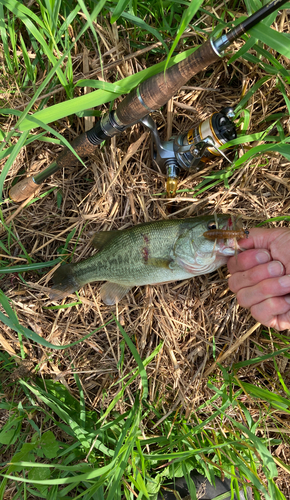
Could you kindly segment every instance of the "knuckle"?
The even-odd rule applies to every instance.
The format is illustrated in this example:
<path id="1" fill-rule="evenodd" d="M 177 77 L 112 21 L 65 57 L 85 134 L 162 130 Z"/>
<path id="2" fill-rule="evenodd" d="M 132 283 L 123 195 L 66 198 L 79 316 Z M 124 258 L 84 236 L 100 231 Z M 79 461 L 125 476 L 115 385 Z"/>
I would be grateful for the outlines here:
<path id="1" fill-rule="evenodd" d="M 265 314 L 263 312 L 263 306 L 262 309 L 260 304 L 256 305 L 255 305 L 250 308 L 251 314 L 253 317 L 255 319 L 260 322 L 264 325 L 266 326 L 270 326 L 269 323 L 269 321 Z"/>
<path id="2" fill-rule="evenodd" d="M 228 281 L 228 285 L 230 290 L 235 293 L 240 289 L 239 283 L 239 279 L 237 275 L 238 274 L 231 275 Z"/>
<path id="3" fill-rule="evenodd" d="M 229 289 L 233 292 L 237 291 L 235 289 L 235 280 L 234 276 L 230 276 L 229 280 L 228 278 L 228 283 Z"/>
<path id="4" fill-rule="evenodd" d="M 240 306 L 245 308 L 249 307 L 249 303 L 247 299 L 247 294 L 245 289 L 242 289 L 238 291 L 236 295 L 237 296 L 237 300 Z"/>

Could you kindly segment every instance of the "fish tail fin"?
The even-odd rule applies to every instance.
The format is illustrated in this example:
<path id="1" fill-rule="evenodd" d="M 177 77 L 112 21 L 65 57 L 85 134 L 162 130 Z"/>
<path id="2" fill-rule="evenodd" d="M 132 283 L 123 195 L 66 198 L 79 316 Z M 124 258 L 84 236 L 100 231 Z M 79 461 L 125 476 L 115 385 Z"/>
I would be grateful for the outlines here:
<path id="1" fill-rule="evenodd" d="M 69 294 L 73 293 L 81 287 L 81 284 L 75 279 L 74 273 L 73 264 L 65 264 L 67 265 L 60 266 L 54 274 L 53 277 L 54 284 L 49 294 L 50 300 L 59 300 L 64 298 Z"/>

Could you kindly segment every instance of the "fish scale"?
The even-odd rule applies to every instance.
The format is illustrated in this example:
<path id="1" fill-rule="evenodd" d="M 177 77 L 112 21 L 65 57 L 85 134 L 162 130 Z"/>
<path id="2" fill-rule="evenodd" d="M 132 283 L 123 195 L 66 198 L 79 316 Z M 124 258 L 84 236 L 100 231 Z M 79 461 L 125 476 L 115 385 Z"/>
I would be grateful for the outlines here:
<path id="1" fill-rule="evenodd" d="M 118 231 L 98 232 L 91 242 L 98 249 L 98 253 L 87 259 L 73 264 L 67 264 L 59 268 L 53 277 L 54 283 L 50 295 L 51 299 L 61 299 L 88 283 L 99 281 L 108 281 L 101 288 L 101 297 L 105 303 L 111 305 L 117 302 L 134 286 L 153 284 L 182 280 L 213 271 L 225 264 L 229 256 L 235 253 L 234 244 L 225 244 L 224 240 L 211 241 L 202 235 L 217 220 L 220 229 L 227 229 L 232 223 L 231 216 L 222 214 L 216 217 L 210 216 L 205 216 L 174 220 L 163 220 L 140 224 L 133 227 Z"/>

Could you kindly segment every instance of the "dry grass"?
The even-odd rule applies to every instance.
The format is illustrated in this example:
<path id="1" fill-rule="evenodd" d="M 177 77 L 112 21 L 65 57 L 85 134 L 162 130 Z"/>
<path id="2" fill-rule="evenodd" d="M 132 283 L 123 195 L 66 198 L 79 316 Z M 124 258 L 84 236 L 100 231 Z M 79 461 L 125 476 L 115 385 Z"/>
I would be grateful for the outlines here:
<path id="1" fill-rule="evenodd" d="M 274 348 L 261 334 L 264 328 L 256 323 L 248 311 L 239 307 L 227 284 L 228 271 L 225 267 L 212 274 L 173 284 L 135 288 L 115 307 L 105 306 L 99 299 L 100 283 L 85 286 L 79 293 L 82 304 L 62 310 L 45 309 L 51 305 L 46 292 L 53 270 L 41 277 L 29 271 L 23 276 L 30 286 L 25 286 L 16 275 L 5 275 L 0 283 L 22 325 L 30 328 L 53 344 L 61 345 L 73 342 L 112 318 L 114 312 L 130 337 L 134 338 L 141 357 L 146 358 L 160 342 L 164 341 L 164 348 L 147 369 L 151 401 L 159 401 L 165 414 L 179 408 L 188 416 L 195 407 L 210 397 L 207 380 L 213 360 L 212 343 L 214 337 L 217 356 L 222 356 L 223 365 L 228 366 L 237 361 L 248 360 L 261 354 L 258 345 L 267 353 Z M 290 175 L 289 162 L 275 153 L 255 160 L 235 172 L 229 191 L 221 185 L 195 198 L 191 193 L 181 193 L 173 201 L 155 194 L 164 192 L 164 176 L 154 170 L 150 156 L 150 135 L 138 124 L 97 150 L 86 162 L 86 168 L 74 167 L 54 175 L 47 184 L 62 193 L 61 208 L 57 207 L 56 190 L 15 214 L 18 207 L 9 200 L 3 206 L 4 218 L 11 221 L 12 230 L 29 254 L 39 261 L 47 261 L 56 258 L 59 247 L 63 246 L 70 231 L 77 228 L 68 248 L 69 253 L 76 247 L 73 260 L 78 261 L 93 254 L 89 242 L 93 233 L 101 230 L 122 229 L 144 221 L 218 213 L 241 215 L 249 228 L 266 219 L 287 214 L 290 203 L 289 189 Z M 107 405 L 120 387 L 110 385 L 136 363 L 127 349 L 122 374 L 118 365 L 121 336 L 114 322 L 76 347 L 64 351 L 47 351 L 25 339 L 24 346 L 28 368 L 31 374 L 37 366 L 41 376 L 60 381 L 77 395 L 73 372 L 78 372 L 89 407 L 97 409 Z M 167 123 L 172 123 L 172 133 L 176 135 L 187 130 L 221 108 L 238 105 L 244 85 L 251 86 L 264 74 L 256 66 L 238 61 L 229 67 L 221 60 L 211 69 L 200 74 L 179 91 L 170 106 L 153 114 L 163 138 L 168 134 Z M 132 74 L 144 67 L 158 62 L 150 53 L 146 62 L 143 55 L 135 57 L 128 42 L 116 42 L 116 34 L 112 27 L 102 28 L 105 78 L 108 82 Z M 254 133 L 264 129 L 266 116 L 284 109 L 284 104 L 273 77 L 257 91 L 248 106 L 251 112 L 250 132 Z M 34 143 L 24 149 L 15 162 L 7 178 L 6 191 L 23 166 L 30 173 L 40 170 L 54 159 L 60 150 L 58 146 L 46 143 Z M 58 130 L 70 141 L 85 129 L 86 120 L 75 118 L 60 121 Z M 3 350 L 20 355 L 19 338 L 14 331 L 2 325 L 0 339 Z M 181 177 L 179 189 L 193 189 L 209 171 L 221 169 L 223 162 L 219 161 L 198 173 Z M 29 97 L 16 92 L 8 107 L 19 108 L 25 105 Z M 253 383 L 258 372 L 250 366 L 240 371 L 240 377 Z M 88 53 L 89 75 L 101 76 L 93 53 Z M 10 258 L 12 264 L 22 263 L 19 244 L 14 241 Z M 289 499 L 289 475 L 281 469 L 280 485 Z M 78 79 L 84 51 L 80 45 L 74 63 Z M 289 464 L 289 447 L 286 442 L 276 453 Z M 261 367 L 269 379 L 276 376 L 272 363 Z M 130 156 L 127 150 L 142 136 L 143 140 L 135 153 Z M 66 97 L 57 89 L 52 98 L 60 102 Z M 281 369 L 287 382 L 289 371 L 287 362 Z M 214 364 L 211 374 L 219 378 L 219 371 Z M 249 407 L 254 419 L 256 410 L 254 401 Z M 74 302 L 76 296 L 71 296 L 62 303 Z M 289 135 L 289 121 L 285 126 L 285 133 Z M 123 412 L 125 408 L 121 401 L 118 409 Z M 289 62 L 284 59 L 285 68 L 290 69 Z M 204 90 L 191 90 L 192 85 Z M 127 390 L 134 393 L 136 386 Z"/>

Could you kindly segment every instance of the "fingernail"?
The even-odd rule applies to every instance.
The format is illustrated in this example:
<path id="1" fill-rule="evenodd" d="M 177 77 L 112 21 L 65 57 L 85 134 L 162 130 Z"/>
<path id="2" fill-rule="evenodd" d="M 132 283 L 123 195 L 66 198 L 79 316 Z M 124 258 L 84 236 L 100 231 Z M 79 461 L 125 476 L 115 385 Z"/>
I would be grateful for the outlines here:
<path id="1" fill-rule="evenodd" d="M 256 255 L 256 261 L 261 264 L 262 263 L 264 263 L 269 262 L 270 258 L 271 258 L 269 252 L 265 250 L 260 250 Z"/>
<path id="2" fill-rule="evenodd" d="M 285 297 L 284 295 L 284 298 L 287 304 L 290 304 L 290 295 L 286 295 Z"/>
<path id="3" fill-rule="evenodd" d="M 267 267 L 269 272 L 270 276 L 281 276 L 283 273 L 284 269 L 282 264 L 278 261 L 273 261 L 269 263 Z M 290 277 L 289 278 L 290 280 Z"/>
<path id="4" fill-rule="evenodd" d="M 288 275 L 286 275 L 279 278 L 279 284 L 283 287 L 287 288 L 288 287 L 289 289 L 290 285 L 290 276 Z"/>

